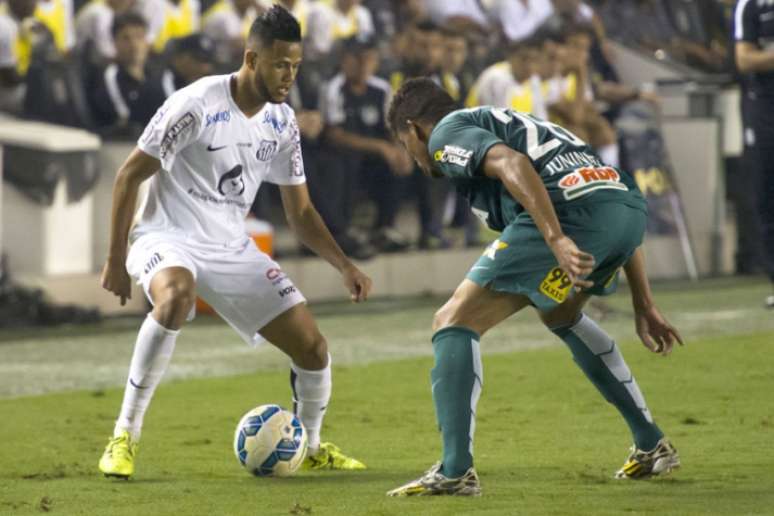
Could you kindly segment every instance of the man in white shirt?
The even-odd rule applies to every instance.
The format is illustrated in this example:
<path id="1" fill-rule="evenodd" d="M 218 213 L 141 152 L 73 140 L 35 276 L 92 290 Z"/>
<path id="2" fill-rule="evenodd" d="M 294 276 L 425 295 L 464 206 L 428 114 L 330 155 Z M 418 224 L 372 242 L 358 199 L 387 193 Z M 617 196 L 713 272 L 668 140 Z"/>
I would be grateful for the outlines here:
<path id="1" fill-rule="evenodd" d="M 309 434 L 309 452 L 305 465 L 313 469 L 364 469 L 363 463 L 346 456 L 331 443 L 321 443 L 319 433 L 331 392 L 331 366 L 326 342 L 319 331 L 303 297 L 278 264 L 259 251 L 245 231 L 244 220 L 262 180 L 278 184 L 289 223 L 303 242 L 339 270 L 354 302 L 367 300 L 372 281 L 350 262 L 333 239 L 308 197 L 297 124 L 292 109 L 283 103 L 295 79 L 302 58 L 300 27 L 294 17 L 277 5 L 256 20 L 250 30 L 242 66 L 236 74 L 206 77 L 172 95 L 156 114 L 118 174 L 114 188 L 110 248 L 102 276 L 103 287 L 120 297 L 122 305 L 130 294 L 130 275 L 140 283 L 154 306 L 139 330 L 119 419 L 98 466 L 106 476 L 131 477 L 143 418 L 153 393 L 167 367 L 181 326 L 192 314 L 198 294 L 226 320 L 247 343 L 256 344 L 265 339 L 290 356 L 294 409 Z M 146 178 L 152 181 L 136 226 L 130 230 L 138 187 Z"/>
<path id="2" fill-rule="evenodd" d="M 88 44 L 92 44 L 98 57 L 105 60 L 110 60 L 115 57 L 116 51 L 113 41 L 112 28 L 115 16 L 127 11 L 134 5 L 134 0 L 93 0 L 78 11 L 75 22 L 76 42 L 76 47 L 81 49 Z"/>

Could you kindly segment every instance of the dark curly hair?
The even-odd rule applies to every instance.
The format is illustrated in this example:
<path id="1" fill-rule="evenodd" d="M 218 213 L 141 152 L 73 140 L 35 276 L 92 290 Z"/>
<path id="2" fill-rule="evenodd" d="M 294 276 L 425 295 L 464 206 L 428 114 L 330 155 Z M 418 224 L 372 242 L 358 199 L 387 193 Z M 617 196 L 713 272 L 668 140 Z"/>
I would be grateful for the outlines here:
<path id="1" fill-rule="evenodd" d="M 281 6 L 276 4 L 255 19 L 251 26 L 248 36 L 248 40 L 249 44 L 255 47 L 267 47 L 272 45 L 275 40 L 290 42 L 301 42 L 301 29 L 299 23 L 293 15 Z"/>
<path id="2" fill-rule="evenodd" d="M 425 122 L 434 124 L 449 113 L 457 109 L 457 104 L 446 91 L 429 78 L 414 78 L 405 82 L 392 99 L 388 114 L 388 124 L 394 136 L 399 132 L 407 129 L 408 120 Z"/>

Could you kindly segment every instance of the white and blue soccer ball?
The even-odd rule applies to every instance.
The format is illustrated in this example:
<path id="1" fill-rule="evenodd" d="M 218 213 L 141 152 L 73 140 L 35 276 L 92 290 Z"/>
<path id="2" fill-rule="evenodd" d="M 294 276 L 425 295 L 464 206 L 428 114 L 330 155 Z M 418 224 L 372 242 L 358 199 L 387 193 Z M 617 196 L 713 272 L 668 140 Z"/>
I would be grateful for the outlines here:
<path id="1" fill-rule="evenodd" d="M 293 475 L 302 463 L 306 455 L 308 442 L 306 430 L 298 418 L 292 413 L 277 405 L 267 404 L 254 408 L 243 416 L 237 426 L 234 439 L 234 451 L 241 465 L 249 472 L 256 476 L 272 476 L 283 477 Z"/>

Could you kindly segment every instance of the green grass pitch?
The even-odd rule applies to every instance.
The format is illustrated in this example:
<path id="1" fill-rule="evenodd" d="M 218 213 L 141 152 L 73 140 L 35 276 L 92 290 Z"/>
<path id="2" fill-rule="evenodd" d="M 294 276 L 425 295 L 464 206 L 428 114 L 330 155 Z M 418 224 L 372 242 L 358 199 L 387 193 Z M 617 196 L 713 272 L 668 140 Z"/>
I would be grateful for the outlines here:
<path id="1" fill-rule="evenodd" d="M 630 441 L 625 424 L 578 370 L 561 344 L 540 327 L 533 314 L 521 314 L 483 339 L 484 383 L 476 434 L 476 465 L 482 480 L 482 498 L 389 499 L 383 493 L 421 473 L 440 456 L 429 385 L 429 320 L 441 299 L 379 301 L 367 307 L 336 305 L 317 308 L 319 324 L 330 341 L 334 359 L 334 394 L 322 436 L 368 464 L 368 471 L 304 473 L 289 479 L 256 479 L 242 471 L 231 450 L 233 429 L 242 414 L 257 404 L 276 402 L 289 406 L 288 375 L 284 358 L 270 347 L 247 351 L 226 326 L 201 321 L 186 329 L 180 339 L 169 381 L 162 384 L 146 418 L 135 478 L 129 481 L 104 479 L 95 467 L 117 413 L 137 320 L 114 322 L 102 328 L 4 334 L 0 344 L 0 514 L 131 515 L 256 515 L 273 514 L 372 515 L 541 514 L 774 514 L 774 360 L 774 314 L 759 308 L 766 282 L 727 280 L 657 288 L 657 296 L 672 321 L 683 330 L 688 343 L 666 359 L 649 354 L 635 340 L 625 292 L 612 297 L 605 309 L 591 308 L 618 340 L 657 421 L 680 451 L 684 467 L 670 477 L 642 482 L 613 481 L 612 474 L 624 461 Z"/>

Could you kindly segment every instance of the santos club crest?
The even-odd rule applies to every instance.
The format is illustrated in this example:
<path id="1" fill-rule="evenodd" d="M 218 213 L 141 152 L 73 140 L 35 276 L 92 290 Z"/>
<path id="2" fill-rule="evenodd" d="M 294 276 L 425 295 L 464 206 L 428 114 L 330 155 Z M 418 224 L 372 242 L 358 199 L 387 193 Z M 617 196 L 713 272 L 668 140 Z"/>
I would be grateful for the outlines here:
<path id="1" fill-rule="evenodd" d="M 274 140 L 261 140 L 258 146 L 258 149 L 256 153 L 256 158 L 260 161 L 265 162 L 271 160 L 274 155 L 276 151 L 278 146 L 278 142 Z"/>

